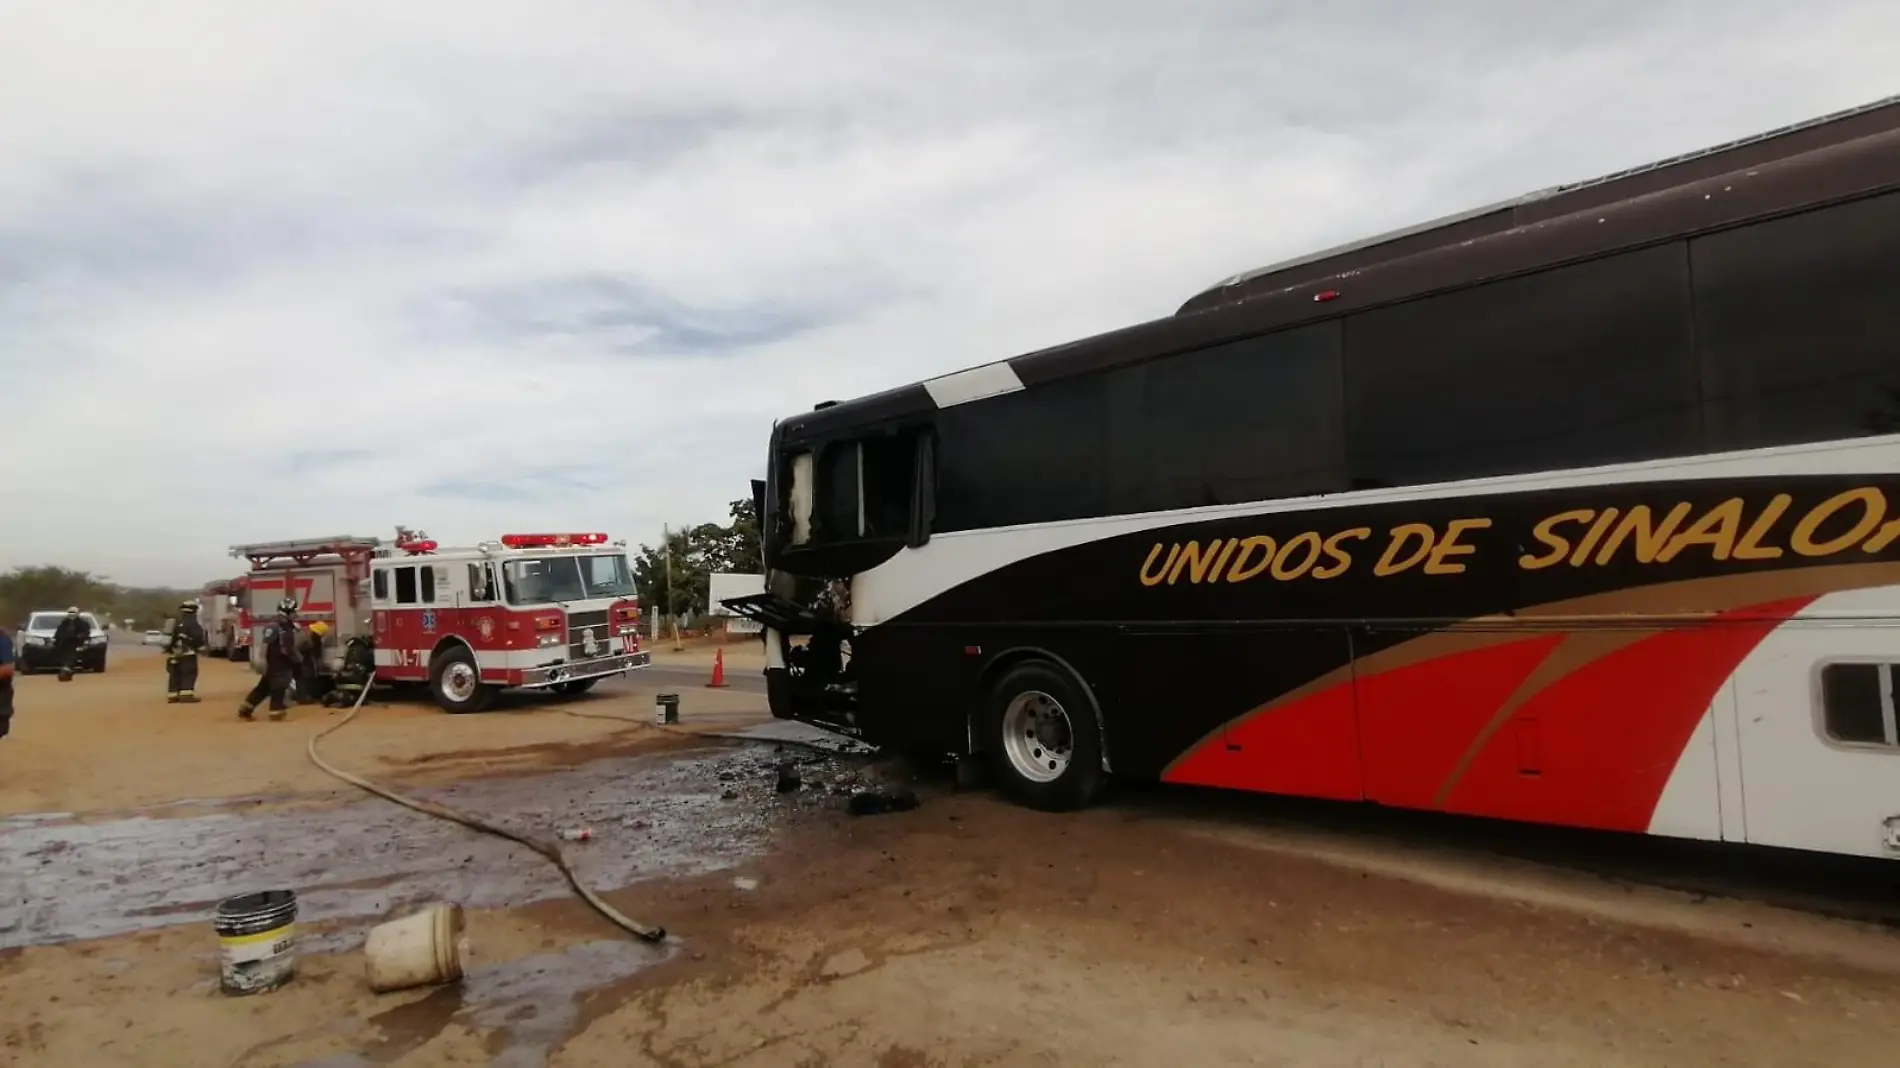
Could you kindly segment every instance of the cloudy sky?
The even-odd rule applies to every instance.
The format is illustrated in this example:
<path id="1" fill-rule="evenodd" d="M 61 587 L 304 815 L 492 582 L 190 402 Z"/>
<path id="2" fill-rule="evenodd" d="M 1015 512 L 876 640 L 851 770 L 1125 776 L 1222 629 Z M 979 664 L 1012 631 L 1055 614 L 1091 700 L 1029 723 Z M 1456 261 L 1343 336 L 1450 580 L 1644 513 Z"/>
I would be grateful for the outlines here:
<path id="1" fill-rule="evenodd" d="M 1899 92 L 1900 5 L 1887 0 L 1552 2 L 1189 0 L 744 0 L 353 3 L 0 1 L 0 567 L 57 562 L 133 582 L 194 583 L 232 571 L 232 542 L 422 527 L 442 540 L 471 541 L 512 529 L 600 529 L 651 541 L 662 524 L 717 519 L 760 470 L 774 416 L 1163 315 L 1221 276 L 1368 233 L 1769 128 Z"/>

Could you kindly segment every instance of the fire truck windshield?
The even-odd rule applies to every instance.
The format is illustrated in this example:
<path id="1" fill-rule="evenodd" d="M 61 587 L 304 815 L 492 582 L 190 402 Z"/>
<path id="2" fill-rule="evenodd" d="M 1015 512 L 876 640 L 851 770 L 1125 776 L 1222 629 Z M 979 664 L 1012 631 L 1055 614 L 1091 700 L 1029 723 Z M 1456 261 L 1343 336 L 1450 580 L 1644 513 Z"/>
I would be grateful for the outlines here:
<path id="1" fill-rule="evenodd" d="M 593 599 L 631 597 L 635 590 L 624 554 L 609 555 L 536 557 L 508 560 L 503 567 L 504 593 L 509 604 L 523 606 Z"/>

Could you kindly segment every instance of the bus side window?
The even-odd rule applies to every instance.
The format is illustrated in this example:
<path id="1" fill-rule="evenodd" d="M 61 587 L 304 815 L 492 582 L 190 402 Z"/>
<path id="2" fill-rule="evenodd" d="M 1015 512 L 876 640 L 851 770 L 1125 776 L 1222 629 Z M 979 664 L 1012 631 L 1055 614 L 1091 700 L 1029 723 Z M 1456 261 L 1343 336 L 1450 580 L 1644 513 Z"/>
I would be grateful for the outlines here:
<path id="1" fill-rule="evenodd" d="M 829 443 L 820 450 L 815 495 L 815 540 L 832 541 L 865 538 L 904 538 L 917 533 L 917 524 L 927 521 L 926 514 L 917 512 L 923 431 L 913 430 L 874 434 L 854 441 Z"/>
<path id="2" fill-rule="evenodd" d="M 814 514 L 817 539 L 827 541 L 859 537 L 863 533 L 861 453 L 858 442 L 835 442 L 827 445 L 820 451 L 817 475 Z"/>
<path id="3" fill-rule="evenodd" d="M 1810 211 L 1695 238 L 1690 242 L 1695 293 L 1695 325 L 1703 376 L 1708 448 L 1715 450 L 1762 448 L 1900 432 L 1900 317 L 1893 314 L 1895 285 L 1900 285 L 1900 192 Z"/>
<path id="4" fill-rule="evenodd" d="M 1115 446 L 1110 424 L 1108 375 L 1082 374 L 942 409 L 935 416 L 934 531 L 947 532 L 1116 514 L 1109 499 L 1110 473 Z M 1138 436 L 1144 433 L 1139 426 L 1124 427 L 1124 434 Z"/>
<path id="5" fill-rule="evenodd" d="M 860 510 L 864 520 L 863 534 L 872 537 L 901 537 L 909 532 L 917 465 L 916 457 L 917 437 L 914 433 L 870 438 L 860 443 L 862 469 Z"/>
<path id="6" fill-rule="evenodd" d="M 1693 340 L 1688 249 L 1678 241 L 1359 312 L 1345 319 L 1345 423 L 1350 477 L 1359 481 L 1404 486 L 1692 455 L 1701 447 L 1700 389 Z"/>

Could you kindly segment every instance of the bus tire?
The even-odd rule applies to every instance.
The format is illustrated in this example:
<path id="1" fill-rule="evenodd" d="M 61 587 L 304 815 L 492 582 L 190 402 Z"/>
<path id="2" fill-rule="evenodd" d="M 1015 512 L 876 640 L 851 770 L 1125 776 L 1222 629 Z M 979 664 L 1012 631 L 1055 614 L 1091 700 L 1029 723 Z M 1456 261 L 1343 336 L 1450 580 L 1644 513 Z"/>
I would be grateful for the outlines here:
<path id="1" fill-rule="evenodd" d="M 983 713 L 984 730 L 981 736 L 991 774 L 1007 795 L 1024 806 L 1045 811 L 1072 811 L 1089 806 L 1105 785 L 1100 732 L 1088 697 L 1070 673 L 1045 661 L 1028 661 L 1009 669 L 988 693 Z"/>
<path id="2" fill-rule="evenodd" d="M 456 645 L 441 652 L 432 660 L 429 685 L 431 696 L 439 707 L 452 714 L 475 713 L 488 707 L 497 688 L 479 681 L 479 672 L 473 654 L 464 646 Z"/>

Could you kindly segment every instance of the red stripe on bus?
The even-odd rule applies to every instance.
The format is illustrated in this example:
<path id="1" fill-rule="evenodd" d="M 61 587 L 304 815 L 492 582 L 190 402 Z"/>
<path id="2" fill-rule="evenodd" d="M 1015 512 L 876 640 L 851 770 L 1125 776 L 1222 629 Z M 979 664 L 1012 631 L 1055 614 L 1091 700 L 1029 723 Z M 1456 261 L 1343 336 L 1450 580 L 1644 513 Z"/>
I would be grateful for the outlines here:
<path id="1" fill-rule="evenodd" d="M 1164 777 L 1168 782 L 1357 801 L 1362 795 L 1352 688 L 1347 682 L 1252 716 L 1216 735 L 1171 767 Z"/>
<path id="2" fill-rule="evenodd" d="M 1728 624 L 1663 631 L 1583 665 L 1528 699 L 1490 740 L 1448 794 L 1443 807 L 1459 813 L 1613 830 L 1647 832 L 1662 793 L 1719 689 L 1770 632 L 1814 600 L 1808 596 L 1723 613 Z"/>
<path id="3" fill-rule="evenodd" d="M 1430 807 L 1473 741 L 1525 679 L 1566 637 L 1556 632 L 1444 656 L 1356 679 L 1355 690 L 1361 727 L 1367 797 L 1382 804 L 1409 807 Z"/>
<path id="4" fill-rule="evenodd" d="M 1179 760 L 1163 777 L 1169 782 L 1332 799 L 1365 799 L 1400 807 L 1443 809 L 1461 814 L 1645 833 L 1663 792 L 1718 690 L 1767 635 L 1815 600 L 1807 596 L 1725 612 L 1711 625 L 1661 631 L 1587 661 L 1532 693 L 1500 725 L 1491 723 L 1529 674 L 1572 635 L 1548 635 L 1450 654 L 1338 685 L 1237 720 Z"/>

